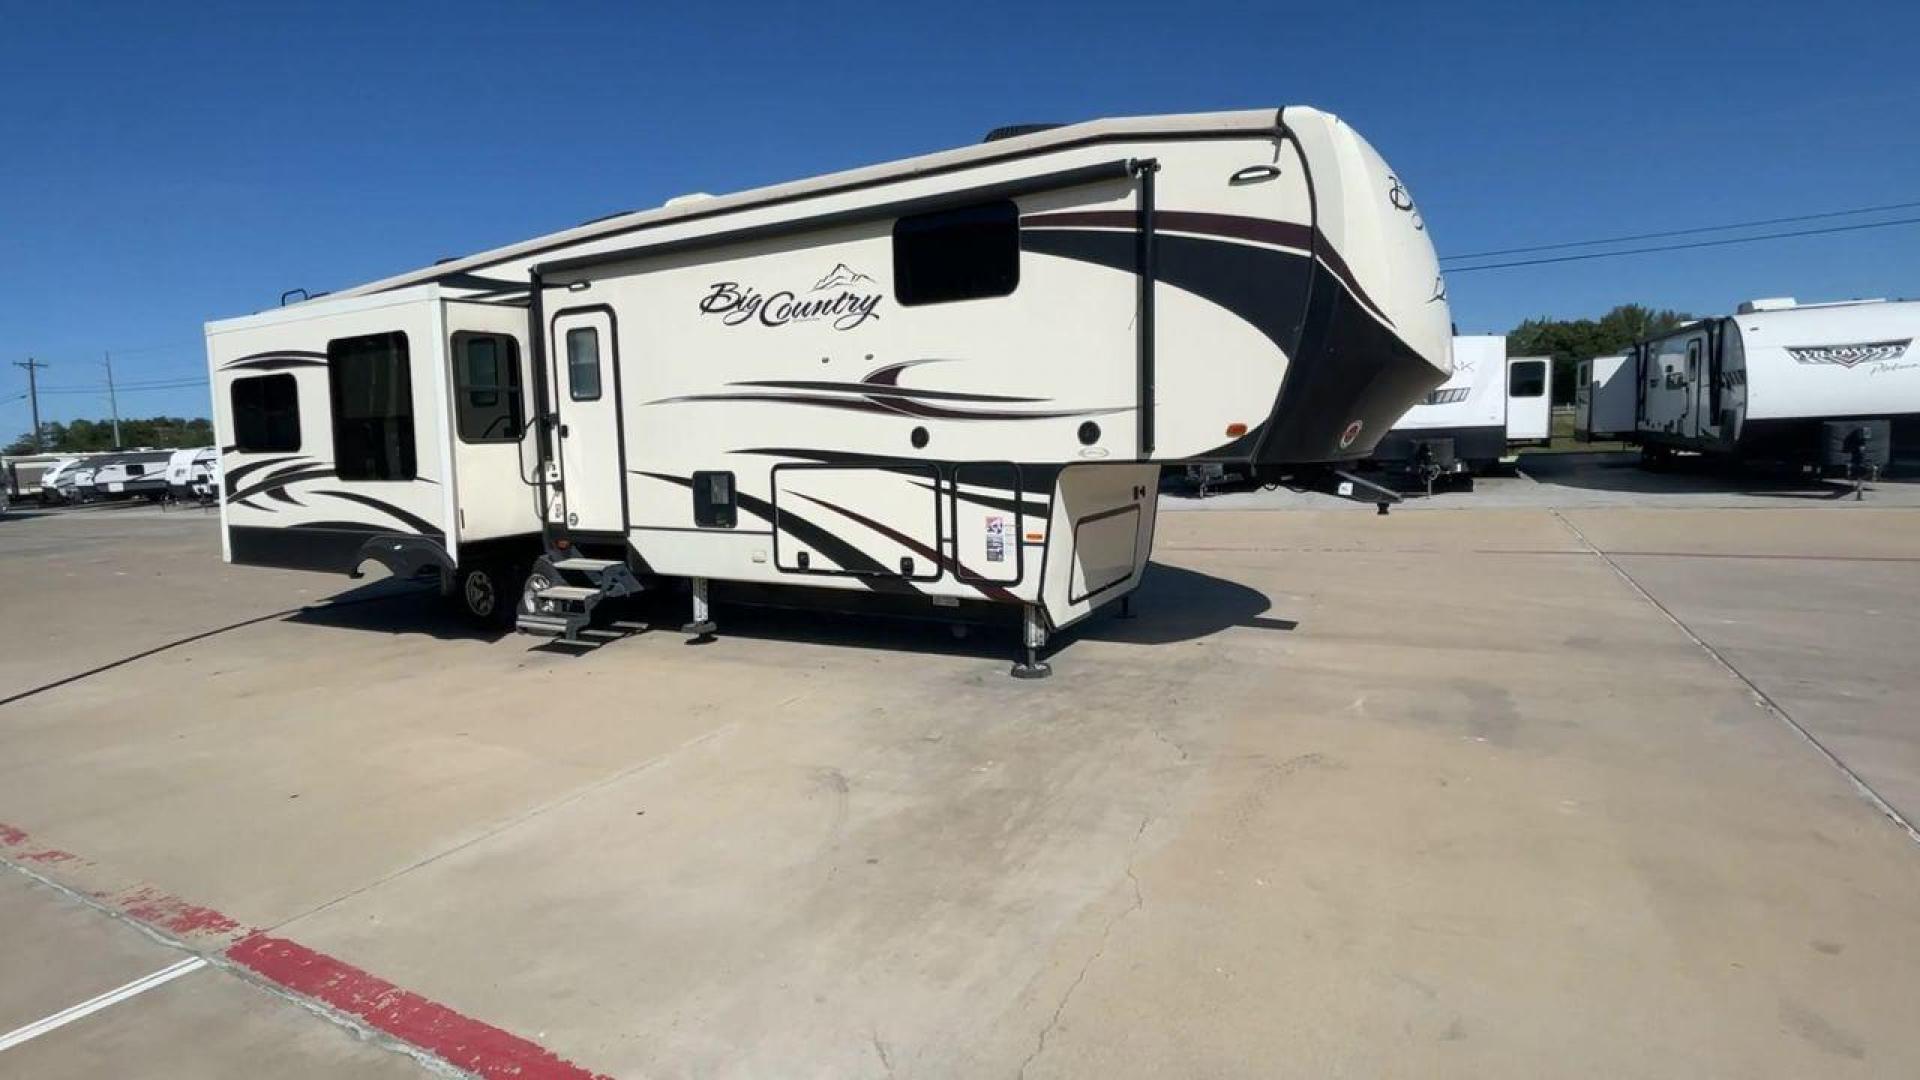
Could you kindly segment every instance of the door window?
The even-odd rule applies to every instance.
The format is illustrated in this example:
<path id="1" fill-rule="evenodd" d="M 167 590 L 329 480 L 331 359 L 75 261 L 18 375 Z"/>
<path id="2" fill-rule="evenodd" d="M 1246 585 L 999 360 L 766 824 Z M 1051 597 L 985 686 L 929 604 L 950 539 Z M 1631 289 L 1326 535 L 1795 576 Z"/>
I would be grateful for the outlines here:
<path id="1" fill-rule="evenodd" d="M 1509 396 L 1516 398 L 1533 398 L 1542 396 L 1545 392 L 1546 379 L 1545 370 L 1545 361 L 1537 360 L 1514 362 L 1509 371 Z"/>
<path id="2" fill-rule="evenodd" d="M 601 370 L 598 331 L 592 327 L 570 329 L 565 337 L 568 365 L 569 391 L 573 401 L 594 401 L 601 397 Z"/>

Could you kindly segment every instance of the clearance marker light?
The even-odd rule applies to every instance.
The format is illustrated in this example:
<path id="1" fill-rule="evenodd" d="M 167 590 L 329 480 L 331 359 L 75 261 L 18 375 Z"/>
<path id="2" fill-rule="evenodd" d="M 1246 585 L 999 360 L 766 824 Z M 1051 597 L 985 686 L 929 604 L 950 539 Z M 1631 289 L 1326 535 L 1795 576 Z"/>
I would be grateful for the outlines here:
<path id="1" fill-rule="evenodd" d="M 1240 422 L 1235 422 L 1227 425 L 1225 432 L 1228 437 L 1237 437 L 1246 434 L 1248 428 L 1247 424 Z"/>

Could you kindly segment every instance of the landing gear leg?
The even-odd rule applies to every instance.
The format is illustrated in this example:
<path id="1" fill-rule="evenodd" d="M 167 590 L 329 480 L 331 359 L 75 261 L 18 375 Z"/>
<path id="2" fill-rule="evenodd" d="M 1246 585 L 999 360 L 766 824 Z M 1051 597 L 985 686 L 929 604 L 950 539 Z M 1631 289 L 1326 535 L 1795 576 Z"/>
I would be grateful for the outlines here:
<path id="1" fill-rule="evenodd" d="M 710 616 L 710 608 L 708 598 L 708 580 L 703 578 L 692 578 L 692 620 L 683 626 L 682 631 L 692 636 L 689 644 L 704 644 L 712 641 L 717 628 Z"/>
<path id="2" fill-rule="evenodd" d="M 1046 645 L 1047 633 L 1040 607 L 1029 603 L 1023 607 L 1023 650 L 1024 660 L 1016 662 L 1009 673 L 1016 679 L 1041 679 L 1052 675 L 1051 665 L 1038 659 L 1038 651 Z"/>

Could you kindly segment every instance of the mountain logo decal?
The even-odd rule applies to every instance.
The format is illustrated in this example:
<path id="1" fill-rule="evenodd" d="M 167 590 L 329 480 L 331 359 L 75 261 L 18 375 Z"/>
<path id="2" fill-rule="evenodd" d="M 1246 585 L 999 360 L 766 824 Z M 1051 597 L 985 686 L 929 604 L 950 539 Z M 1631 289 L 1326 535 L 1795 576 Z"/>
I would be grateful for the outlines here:
<path id="1" fill-rule="evenodd" d="M 841 288 L 862 283 L 874 283 L 874 278 L 854 270 L 843 263 L 839 263 L 814 286 L 812 291 L 818 292 L 836 288 Z"/>

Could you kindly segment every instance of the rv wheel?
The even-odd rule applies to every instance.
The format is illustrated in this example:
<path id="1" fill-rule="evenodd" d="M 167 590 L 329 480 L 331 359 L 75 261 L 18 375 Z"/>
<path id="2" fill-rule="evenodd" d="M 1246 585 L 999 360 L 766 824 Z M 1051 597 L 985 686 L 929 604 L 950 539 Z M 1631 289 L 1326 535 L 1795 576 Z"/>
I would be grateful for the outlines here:
<path id="1" fill-rule="evenodd" d="M 536 559 L 525 578 L 519 593 L 519 611 L 528 614 L 537 613 L 534 605 L 536 593 L 551 585 L 558 584 L 563 580 L 546 556 Z"/>
<path id="2" fill-rule="evenodd" d="M 482 627 L 497 627 L 512 618 L 514 591 L 501 567 L 491 563 L 459 568 L 455 576 L 453 599 L 464 617 Z"/>

